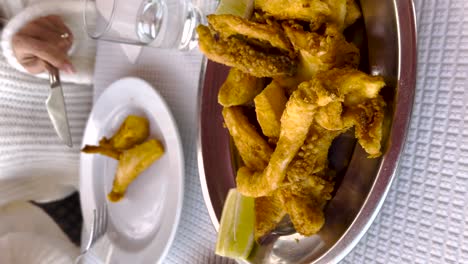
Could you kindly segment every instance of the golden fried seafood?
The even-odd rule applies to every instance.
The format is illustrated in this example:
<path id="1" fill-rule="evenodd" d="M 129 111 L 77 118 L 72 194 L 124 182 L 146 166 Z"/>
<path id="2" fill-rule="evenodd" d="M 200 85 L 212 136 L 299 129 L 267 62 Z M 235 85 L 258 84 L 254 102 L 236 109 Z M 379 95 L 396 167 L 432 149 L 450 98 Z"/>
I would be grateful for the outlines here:
<path id="1" fill-rule="evenodd" d="M 116 133 L 108 140 L 105 136 L 99 141 L 99 145 L 97 146 L 86 145 L 82 150 L 85 153 L 96 154 L 100 154 L 105 155 L 118 160 L 120 155 L 122 151 L 127 149 L 135 145 L 143 142 L 149 135 L 149 122 L 146 118 L 133 115 L 129 115 L 124 121 L 121 125 Z"/>
<path id="2" fill-rule="evenodd" d="M 315 24 L 320 25 L 325 21 L 327 17 L 331 16 L 332 12 L 329 6 L 325 1 L 317 0 L 299 0 L 295 1 L 289 0 L 255 0 L 255 8 L 260 9 L 269 15 L 281 20 L 287 20 L 294 19 L 306 21 L 311 22 Z"/>
<path id="3" fill-rule="evenodd" d="M 116 174 L 113 183 L 112 191 L 108 195 L 109 200 L 113 202 L 119 201 L 124 195 L 129 185 L 145 170 L 155 161 L 161 157 L 164 153 L 164 149 L 162 145 L 158 140 L 152 139 L 123 152 L 120 158 Z"/>
<path id="4" fill-rule="evenodd" d="M 306 139 L 287 169 L 286 174 L 288 183 L 300 183 L 312 175 L 322 172 L 328 168 L 328 151 L 334 139 L 342 133 L 344 133 L 347 129 L 338 130 L 334 131 L 330 131 L 322 127 L 315 122 L 314 122 L 309 131 Z"/>
<path id="5" fill-rule="evenodd" d="M 257 240 L 271 232 L 287 214 L 299 234 L 308 236 L 317 233 L 325 222 L 323 210 L 326 204 L 332 197 L 334 172 L 329 168 L 328 159 L 329 148 L 336 137 L 354 127 L 357 141 L 371 157 L 378 157 L 381 153 L 382 128 L 384 121 L 385 103 L 379 93 L 385 85 L 382 77 L 370 76 L 356 69 L 359 64 L 360 56 L 358 48 L 353 44 L 347 42 L 342 32 L 362 15 L 355 0 L 255 0 L 255 14 L 250 20 L 230 15 L 212 15 L 208 17 L 209 27 L 198 26 L 200 50 L 211 60 L 233 67 L 219 94 L 219 102 L 225 107 L 223 111 L 224 119 L 244 164 L 238 168 L 236 179 L 237 189 L 243 195 L 255 198 L 255 239 Z M 251 107 L 252 99 L 255 105 L 256 117 L 261 130 L 251 123 L 243 110 Z M 256 86 L 256 77 L 267 77 L 261 81 L 272 81 L 267 87 Z"/>
<path id="6" fill-rule="evenodd" d="M 216 32 L 212 32 L 207 26 L 200 25 L 196 28 L 199 36 L 199 48 L 208 58 L 216 62 L 230 66 L 257 77 L 269 77 L 294 74 L 296 67 L 296 61 L 287 55 L 280 53 L 270 53 L 264 50 L 258 48 L 237 37 L 221 38 Z"/>
<path id="7" fill-rule="evenodd" d="M 321 229 L 325 221 L 323 213 L 323 209 L 326 204 L 331 198 L 331 194 L 333 190 L 333 183 L 323 179 L 315 175 L 309 175 L 304 181 L 291 184 L 281 188 L 278 191 L 284 209 L 289 216 L 297 232 L 303 235 L 308 236 L 315 234 Z"/>
<path id="8" fill-rule="evenodd" d="M 346 6 L 347 10 L 344 22 L 345 26 L 344 25 L 345 28 L 351 25 L 358 19 L 361 17 L 361 13 L 359 7 L 356 2 L 355 0 L 347 0 L 346 2 Z"/>
<path id="9" fill-rule="evenodd" d="M 256 172 L 250 173 L 247 171 L 238 172 L 236 179 L 238 191 L 246 196 L 255 197 L 270 195 L 273 191 L 277 189 L 282 182 L 285 176 L 286 169 L 298 150 L 302 145 L 307 135 L 309 129 L 314 119 L 315 112 L 318 106 L 317 101 L 317 96 L 310 86 L 301 84 L 298 89 L 291 96 L 281 117 L 281 126 L 279 140 L 266 168 L 263 172 Z"/>
<path id="10" fill-rule="evenodd" d="M 242 108 L 238 107 L 229 107 L 223 109 L 222 113 L 224 118 L 225 123 L 233 139 L 235 145 L 245 165 L 249 168 L 256 171 L 262 171 L 268 163 L 268 162 L 273 151 L 263 137 L 257 132 L 255 128 L 244 114 Z"/>
<path id="11" fill-rule="evenodd" d="M 382 97 L 378 95 L 378 97 L 359 104 L 349 109 L 346 114 L 347 117 L 352 119 L 353 123 L 355 126 L 355 134 L 359 144 L 360 144 L 369 155 L 370 159 L 381 155 L 381 151 L 382 127 L 384 119 L 384 113 L 385 103 Z"/>
<path id="12" fill-rule="evenodd" d="M 318 108 L 325 106 L 334 101 L 355 103 L 367 99 L 375 98 L 384 84 L 380 77 L 372 77 L 355 69 L 336 69 L 321 73 L 309 82 L 304 82 L 300 84 L 297 90 L 293 92 L 288 102 L 281 118 L 281 130 L 279 140 L 267 166 L 263 172 L 255 172 L 243 169 L 242 174 L 238 172 L 236 180 L 239 192 L 247 196 L 254 197 L 265 196 L 270 194 L 279 187 L 285 176 L 287 168 L 306 138 L 310 128 L 313 123 Z"/>
<path id="13" fill-rule="evenodd" d="M 287 87 L 290 92 L 296 89 L 297 85 L 302 82 L 311 80 L 318 72 L 335 68 L 349 67 L 354 68 L 358 66 L 360 56 L 359 51 L 355 45 L 347 42 L 344 36 L 334 27 L 328 27 L 323 36 L 314 32 L 306 32 L 301 26 L 284 24 L 283 26 L 286 34 L 291 41 L 296 52 L 299 52 L 299 62 L 295 76 L 283 76 L 275 77 L 275 80 L 283 86 Z"/>
<path id="14" fill-rule="evenodd" d="M 372 99 L 377 97 L 381 89 L 385 86 L 385 82 L 381 76 L 372 76 L 355 69 L 348 68 L 340 69 L 335 68 L 331 70 L 322 72 L 316 76 L 316 85 L 326 88 L 322 90 L 327 97 L 333 92 L 339 101 L 343 102 L 345 106 L 351 106 L 359 104 L 369 99 Z"/>
<path id="15" fill-rule="evenodd" d="M 121 152 L 113 147 L 113 146 L 107 138 L 103 137 L 99 142 L 99 145 L 97 146 L 85 145 L 85 146 L 81 151 L 85 153 L 92 154 L 99 154 L 103 155 L 119 160 Z"/>
<path id="16" fill-rule="evenodd" d="M 285 93 L 283 89 L 277 82 L 273 81 L 259 94 L 254 98 L 255 108 L 257 120 L 261 128 L 264 135 L 276 141 L 280 134 L 280 128 L 281 124 L 280 122 L 281 116 L 285 108 L 287 100 Z"/>
<path id="17" fill-rule="evenodd" d="M 133 115 L 129 115 L 124 121 L 115 135 L 110 138 L 109 142 L 115 149 L 120 150 L 125 150 L 135 145 L 143 142 L 149 135 L 149 122 L 146 118 Z"/>
<path id="18" fill-rule="evenodd" d="M 250 21 L 234 15 L 210 15 L 207 16 L 210 26 L 223 38 L 227 38 L 234 35 L 241 35 L 250 39 L 255 39 L 269 44 L 274 47 L 281 49 L 287 52 L 292 51 L 292 45 L 286 37 L 280 25 L 272 22 L 268 24 L 263 24 Z"/>
<path id="19" fill-rule="evenodd" d="M 264 236 L 273 230 L 286 214 L 286 212 L 283 208 L 283 204 L 276 193 L 271 196 L 267 196 L 255 198 L 255 223 L 254 236 L 256 240 Z"/>
<path id="20" fill-rule="evenodd" d="M 221 87 L 218 93 L 218 101 L 221 105 L 225 107 L 241 105 L 251 102 L 262 90 L 264 81 L 260 78 L 256 78 L 233 67 L 229 72 L 227 78 Z"/>

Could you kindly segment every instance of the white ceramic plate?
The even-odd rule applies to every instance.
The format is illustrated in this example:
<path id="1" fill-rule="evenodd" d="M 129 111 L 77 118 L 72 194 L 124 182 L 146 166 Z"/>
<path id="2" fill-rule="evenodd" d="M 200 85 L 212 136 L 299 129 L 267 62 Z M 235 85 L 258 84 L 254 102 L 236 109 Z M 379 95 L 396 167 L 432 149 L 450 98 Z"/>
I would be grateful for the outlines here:
<path id="1" fill-rule="evenodd" d="M 125 196 L 121 201 L 114 203 L 107 200 L 106 195 L 110 192 L 117 165 L 117 161 L 101 155 L 81 153 L 80 180 L 81 204 L 84 218 L 85 228 L 89 230 L 93 217 L 93 210 L 98 204 L 107 203 L 109 212 L 109 226 L 107 236 L 111 243 L 111 247 L 106 254 L 106 263 L 156 263 L 162 261 L 172 243 L 180 218 L 183 196 L 184 164 L 182 146 L 176 124 L 166 104 L 156 90 L 147 83 L 137 78 L 125 78 L 115 82 L 108 87 L 97 101 L 89 118 L 83 139 L 83 145 L 87 144 L 96 145 L 103 136 L 109 137 L 114 134 L 127 116 L 133 114 L 144 116 L 150 121 L 150 138 L 160 139 L 165 148 L 165 154 L 135 180 L 129 187 Z M 84 244 L 87 239 L 83 238 Z"/>

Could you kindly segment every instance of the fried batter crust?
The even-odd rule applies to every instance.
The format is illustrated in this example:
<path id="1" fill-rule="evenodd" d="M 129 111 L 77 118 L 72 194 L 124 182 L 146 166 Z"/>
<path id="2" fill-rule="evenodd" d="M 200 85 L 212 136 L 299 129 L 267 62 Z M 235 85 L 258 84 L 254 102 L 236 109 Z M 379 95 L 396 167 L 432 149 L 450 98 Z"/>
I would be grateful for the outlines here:
<path id="1" fill-rule="evenodd" d="M 269 77 L 287 75 L 291 75 L 295 72 L 297 62 L 289 57 L 288 55 L 275 53 L 273 54 L 256 48 L 248 43 L 244 40 L 234 37 L 230 37 L 226 39 L 222 38 L 217 35 L 213 35 L 209 28 L 200 24 L 197 28 L 197 30 L 199 37 L 199 48 L 208 58 L 216 62 L 230 66 L 257 77 Z"/>

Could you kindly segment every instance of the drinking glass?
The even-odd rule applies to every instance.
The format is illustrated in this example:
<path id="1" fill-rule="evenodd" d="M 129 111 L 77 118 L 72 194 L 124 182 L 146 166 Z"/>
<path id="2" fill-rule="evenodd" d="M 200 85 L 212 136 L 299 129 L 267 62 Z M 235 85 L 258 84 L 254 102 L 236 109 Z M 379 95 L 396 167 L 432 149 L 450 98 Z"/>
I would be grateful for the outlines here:
<path id="1" fill-rule="evenodd" d="M 85 4 L 83 14 L 83 18 L 86 30 L 90 38 L 121 43 L 152 46 L 151 47 L 185 50 L 193 49 L 197 44 L 197 35 L 195 29 L 198 24 L 202 22 L 202 16 L 199 10 L 193 6 L 190 0 L 84 0 Z"/>

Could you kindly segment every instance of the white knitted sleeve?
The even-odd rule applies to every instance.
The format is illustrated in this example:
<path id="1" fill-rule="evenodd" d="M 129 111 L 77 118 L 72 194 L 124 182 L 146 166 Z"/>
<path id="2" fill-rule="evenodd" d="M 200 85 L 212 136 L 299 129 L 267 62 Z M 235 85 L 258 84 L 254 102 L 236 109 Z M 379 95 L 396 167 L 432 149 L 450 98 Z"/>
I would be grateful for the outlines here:
<path id="1" fill-rule="evenodd" d="M 83 28 L 82 23 L 82 9 L 83 3 L 80 1 L 48 1 L 46 2 L 40 2 L 29 6 L 12 18 L 5 27 L 2 33 L 1 43 L 3 54 L 6 58 L 9 64 L 19 71 L 26 73 L 26 71 L 19 63 L 13 53 L 11 40 L 14 34 L 23 26 L 28 22 L 40 17 L 53 14 L 60 15 L 73 34 L 74 38 L 74 44 L 70 56 L 71 61 L 78 73 L 74 74 L 68 74 L 61 71 L 61 77 L 62 81 L 83 84 L 88 84 L 92 83 L 92 77 L 94 70 L 94 64 L 96 48 L 96 42 L 89 38 Z M 44 73 L 35 75 L 46 80 L 49 76 Z"/>

